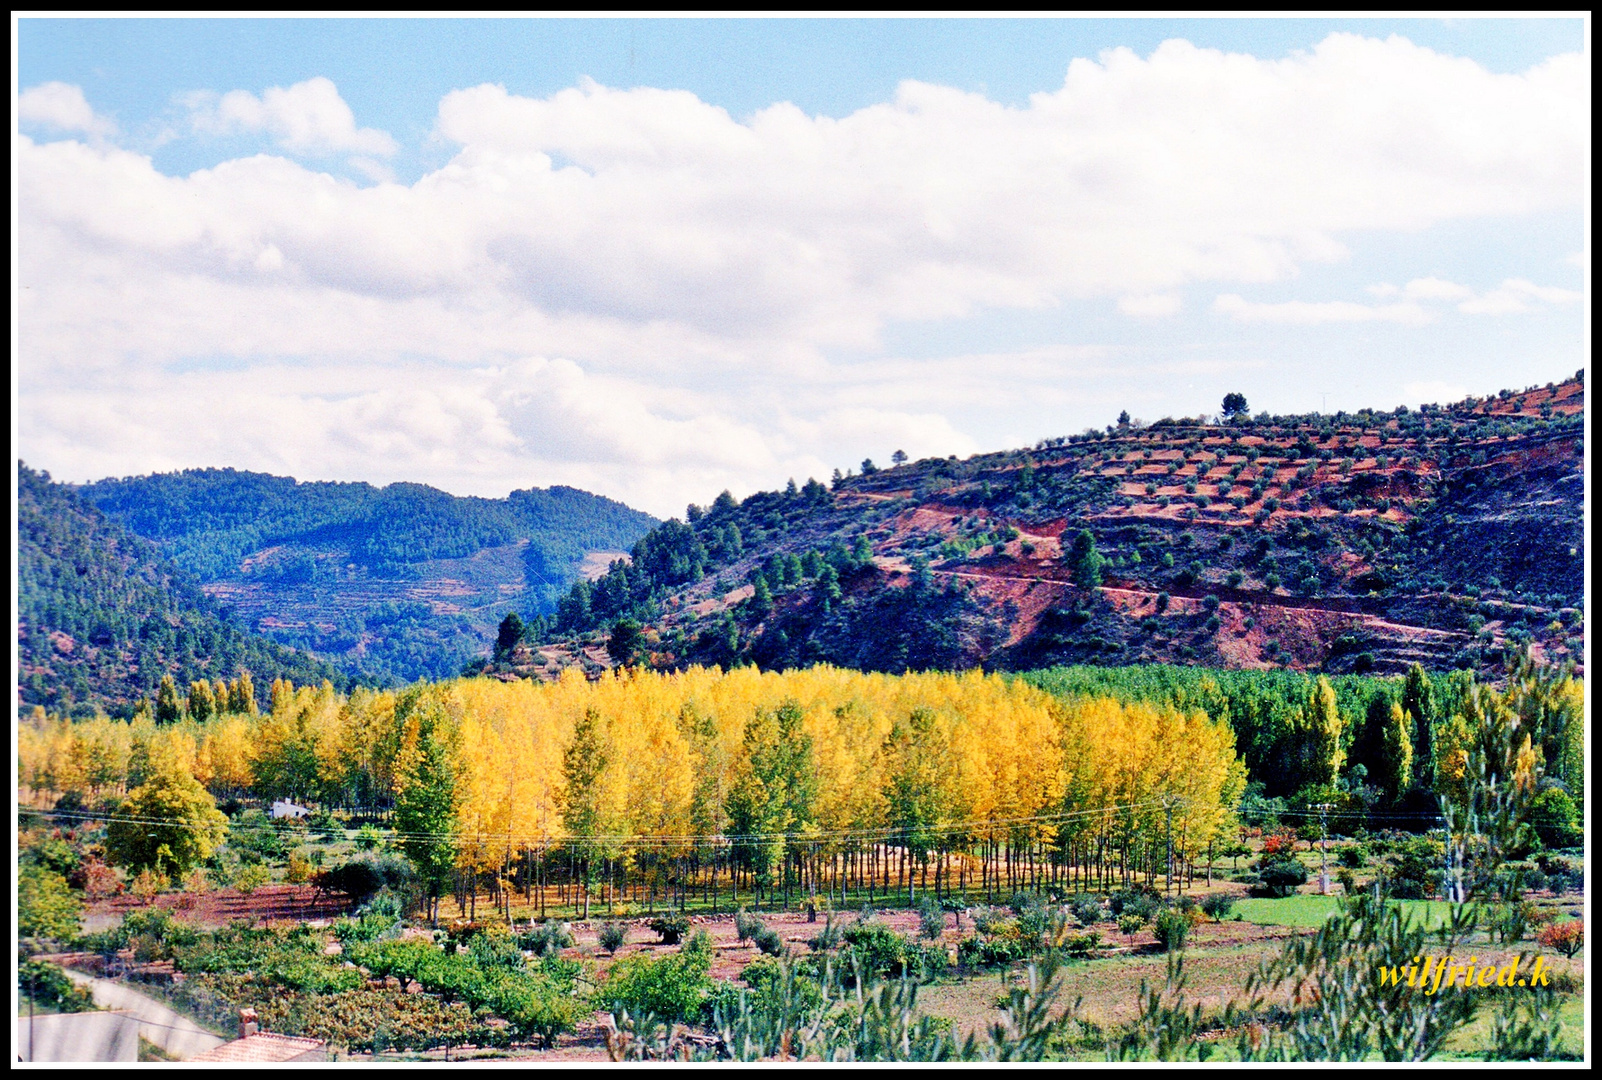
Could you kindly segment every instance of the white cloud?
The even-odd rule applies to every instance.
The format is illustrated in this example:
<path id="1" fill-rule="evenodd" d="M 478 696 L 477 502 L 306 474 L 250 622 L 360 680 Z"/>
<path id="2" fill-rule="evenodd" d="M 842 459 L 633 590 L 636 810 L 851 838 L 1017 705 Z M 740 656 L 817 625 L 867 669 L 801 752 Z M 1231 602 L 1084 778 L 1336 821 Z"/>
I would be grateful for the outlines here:
<path id="1" fill-rule="evenodd" d="M 1132 317 L 1149 318 L 1165 318 L 1176 314 L 1181 310 L 1182 301 L 1179 296 L 1172 294 L 1152 294 L 1143 296 L 1126 296 L 1119 299 L 1118 306 L 1119 311 Z"/>
<path id="2" fill-rule="evenodd" d="M 1473 296 L 1473 290 L 1463 285 L 1433 277 L 1413 279 L 1403 287 L 1402 294 L 1412 300 L 1441 300 L 1445 301 L 1462 300 Z"/>
<path id="3" fill-rule="evenodd" d="M 1383 305 L 1367 305 L 1344 301 L 1315 302 L 1293 301 L 1274 303 L 1256 303 L 1247 301 L 1237 294 L 1224 294 L 1216 298 L 1214 310 L 1240 323 L 1274 323 L 1298 325 L 1316 325 L 1329 323 L 1392 322 L 1417 327 L 1431 321 L 1432 315 L 1414 302 Z"/>
<path id="4" fill-rule="evenodd" d="M 162 175 L 148 157 L 109 146 L 16 139 L 19 448 L 64 476 L 219 463 L 321 476 L 407 477 L 490 494 L 531 483 L 570 482 L 666 511 L 726 486 L 746 490 L 866 454 L 955 452 L 979 442 L 957 417 L 964 409 L 1075 408 L 1073 372 L 1118 368 L 1122 358 L 1073 353 L 909 360 L 877 358 L 878 335 L 892 321 L 949 320 L 989 308 L 1044 309 L 1075 299 L 1115 300 L 1126 315 L 1176 314 L 1184 287 L 1207 282 L 1220 291 L 1289 278 L 1310 262 L 1345 259 L 1347 235 L 1584 206 L 1590 157 L 1586 66 L 1579 56 L 1558 57 L 1522 75 L 1503 75 L 1405 43 L 1334 35 L 1309 52 L 1271 61 L 1166 42 L 1145 60 L 1123 48 L 1071 64 L 1061 88 L 1014 108 L 950 88 L 906 81 L 892 100 L 835 120 L 780 103 L 742 121 L 686 92 L 584 85 L 536 100 L 489 85 L 457 90 L 440 101 L 436 132 L 458 148 L 447 164 L 405 186 L 386 175 L 395 140 L 358 124 L 331 81 L 190 99 L 192 124 L 202 132 L 262 132 L 294 154 L 343 154 L 374 183 L 365 187 L 265 153 L 179 176 Z M 1397 289 L 1378 304 L 1251 304 L 1230 291 L 1213 307 L 1242 323 L 1427 322 L 1423 298 Z M 1522 304 L 1542 299 L 1504 284 Z"/>
<path id="5" fill-rule="evenodd" d="M 25 124 L 36 124 L 63 131 L 79 131 L 96 138 L 105 137 L 115 133 L 116 125 L 108 119 L 97 115 L 88 103 L 80 87 L 53 80 L 31 88 L 20 95 L 18 101 L 18 119 Z"/>
<path id="6" fill-rule="evenodd" d="M 1537 301 L 1548 304 L 1566 304 L 1581 300 L 1581 293 L 1560 288 L 1540 286 L 1523 279 L 1506 279 L 1499 287 L 1458 305 L 1458 310 L 1470 314 L 1500 315 L 1525 313 L 1532 310 L 1532 303 Z"/>
<path id="7" fill-rule="evenodd" d="M 316 77 L 288 87 L 269 87 L 260 97 L 243 90 L 233 90 L 219 97 L 207 91 L 189 95 L 183 101 L 191 111 L 191 125 L 196 132 L 215 135 L 262 132 L 272 135 L 281 147 L 296 153 L 319 154 L 349 152 L 363 155 L 392 156 L 399 146 L 389 134 L 372 128 L 357 128 L 352 110 L 342 98 L 333 82 L 325 77 Z"/>

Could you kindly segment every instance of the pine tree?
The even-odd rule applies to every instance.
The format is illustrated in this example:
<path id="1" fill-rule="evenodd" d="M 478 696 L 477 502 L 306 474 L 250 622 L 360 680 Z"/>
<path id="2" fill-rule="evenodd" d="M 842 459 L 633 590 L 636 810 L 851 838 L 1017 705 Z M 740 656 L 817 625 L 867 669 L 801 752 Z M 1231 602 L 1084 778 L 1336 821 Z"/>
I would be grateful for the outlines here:
<path id="1" fill-rule="evenodd" d="M 1067 560 L 1075 583 L 1083 588 L 1096 588 L 1102 583 L 1104 560 L 1097 549 L 1094 535 L 1087 529 L 1081 529 L 1074 538 Z"/>

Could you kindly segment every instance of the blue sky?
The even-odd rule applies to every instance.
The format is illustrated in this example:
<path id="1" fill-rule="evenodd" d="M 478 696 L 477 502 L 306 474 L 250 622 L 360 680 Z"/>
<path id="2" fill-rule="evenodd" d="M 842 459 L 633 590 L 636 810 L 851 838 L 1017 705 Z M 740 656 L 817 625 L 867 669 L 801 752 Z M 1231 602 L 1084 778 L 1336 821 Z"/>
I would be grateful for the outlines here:
<path id="1" fill-rule="evenodd" d="M 666 515 L 728 487 L 741 494 L 905 449 L 916 456 L 997 449 L 1108 422 L 1122 407 L 1145 419 L 1211 411 L 1229 389 L 1272 411 L 1388 407 L 1561 379 L 1586 363 L 1589 65 L 1582 19 L 814 20 L 23 20 L 18 21 L 18 454 L 70 480 L 200 465 L 229 465 L 315 478 L 424 481 L 465 494 L 571 482 Z"/>

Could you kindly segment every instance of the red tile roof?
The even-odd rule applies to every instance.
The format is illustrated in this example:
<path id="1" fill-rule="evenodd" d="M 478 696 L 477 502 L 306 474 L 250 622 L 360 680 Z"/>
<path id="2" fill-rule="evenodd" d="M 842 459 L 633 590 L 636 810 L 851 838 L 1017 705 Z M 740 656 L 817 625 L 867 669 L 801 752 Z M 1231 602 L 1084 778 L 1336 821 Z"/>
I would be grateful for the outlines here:
<path id="1" fill-rule="evenodd" d="M 299 1058 L 303 1055 L 326 1050 L 326 1043 L 320 1040 L 288 1036 L 269 1032 L 260 1032 L 241 1039 L 224 1043 L 189 1059 L 193 1061 L 228 1062 L 284 1062 Z"/>

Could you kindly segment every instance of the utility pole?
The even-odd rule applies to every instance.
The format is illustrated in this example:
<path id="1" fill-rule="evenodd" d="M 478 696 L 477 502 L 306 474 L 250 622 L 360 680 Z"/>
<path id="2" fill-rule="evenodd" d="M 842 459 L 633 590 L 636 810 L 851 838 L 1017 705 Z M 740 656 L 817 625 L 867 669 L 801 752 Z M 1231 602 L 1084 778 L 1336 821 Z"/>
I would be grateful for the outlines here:
<path id="1" fill-rule="evenodd" d="M 1321 846 L 1320 895 L 1328 895 L 1329 889 L 1329 880 L 1327 870 L 1327 844 L 1328 840 L 1327 811 L 1331 808 L 1331 804 L 1322 803 L 1318 805 L 1321 815 Z"/>

